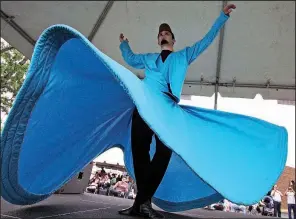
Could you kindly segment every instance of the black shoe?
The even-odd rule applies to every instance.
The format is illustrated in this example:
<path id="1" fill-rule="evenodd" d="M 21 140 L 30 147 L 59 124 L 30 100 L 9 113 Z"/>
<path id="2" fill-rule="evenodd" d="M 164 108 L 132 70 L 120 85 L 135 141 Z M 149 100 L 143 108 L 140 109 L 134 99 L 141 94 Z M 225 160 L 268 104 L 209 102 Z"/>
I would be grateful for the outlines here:
<path id="1" fill-rule="evenodd" d="M 138 207 L 140 207 L 140 212 L 142 216 L 147 217 L 153 219 L 157 219 L 164 218 L 164 216 L 163 215 L 152 208 L 152 205 L 149 199 L 148 201 L 147 201 Z"/>
<path id="2" fill-rule="evenodd" d="M 135 206 L 131 206 L 131 207 L 124 209 L 120 210 L 118 213 L 122 215 L 133 216 L 137 216 L 137 214 Z"/>
<path id="3" fill-rule="evenodd" d="M 155 210 L 153 209 L 151 204 L 149 201 L 149 200 L 137 207 L 138 206 L 134 205 L 133 206 L 126 209 L 121 210 L 120 209 L 119 214 L 131 216 L 139 216 L 153 219 L 157 219 L 164 218 L 164 216 Z"/>

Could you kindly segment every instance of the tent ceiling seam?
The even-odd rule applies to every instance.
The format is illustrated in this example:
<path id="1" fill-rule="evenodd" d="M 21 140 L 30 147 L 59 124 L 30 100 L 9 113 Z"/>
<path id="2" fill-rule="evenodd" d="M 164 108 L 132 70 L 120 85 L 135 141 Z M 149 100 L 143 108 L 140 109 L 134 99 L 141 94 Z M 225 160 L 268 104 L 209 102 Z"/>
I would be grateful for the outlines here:
<path id="1" fill-rule="evenodd" d="M 35 45 L 36 41 L 28 34 L 12 19 L 16 18 L 13 16 L 9 16 L 4 12 L 1 10 L 1 18 L 4 20 L 17 32 L 28 42 L 33 46 Z"/>

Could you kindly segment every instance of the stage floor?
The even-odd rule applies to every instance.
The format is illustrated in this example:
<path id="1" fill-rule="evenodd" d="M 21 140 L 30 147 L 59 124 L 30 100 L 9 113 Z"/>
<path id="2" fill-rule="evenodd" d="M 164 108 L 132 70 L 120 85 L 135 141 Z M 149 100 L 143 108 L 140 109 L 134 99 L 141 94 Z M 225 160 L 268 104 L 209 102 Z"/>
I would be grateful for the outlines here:
<path id="1" fill-rule="evenodd" d="M 85 194 L 76 195 L 70 194 L 56 194 L 41 202 L 30 206 L 18 206 L 9 204 L 1 198 L 1 218 L 12 219 L 27 219 L 31 218 L 38 219 L 49 218 L 47 219 L 64 218 L 113 218 L 130 219 L 135 217 L 122 216 L 117 213 L 120 209 L 132 206 L 133 200 L 130 200 L 121 198 L 99 195 L 85 193 Z M 156 210 L 160 210 L 168 219 L 184 219 L 207 218 L 258 218 L 258 216 L 254 216 L 237 213 L 225 212 L 200 209 L 196 209 L 184 212 L 172 213 L 162 212 L 161 210 L 154 206 Z M 261 218 L 267 218 L 266 216 Z"/>

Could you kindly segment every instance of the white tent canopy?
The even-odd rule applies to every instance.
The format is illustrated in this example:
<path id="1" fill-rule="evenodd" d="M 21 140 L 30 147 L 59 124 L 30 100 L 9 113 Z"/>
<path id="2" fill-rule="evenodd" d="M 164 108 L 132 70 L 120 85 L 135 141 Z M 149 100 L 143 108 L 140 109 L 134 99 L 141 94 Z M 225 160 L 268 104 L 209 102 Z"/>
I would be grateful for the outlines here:
<path id="1" fill-rule="evenodd" d="M 211 27 L 226 2 L 222 1 L 171 1 L 156 2 L 150 1 L 103 1 L 99 2 L 95 1 L 51 2 L 47 1 L 1 1 L 1 34 L 3 38 L 27 57 L 31 57 L 34 45 L 42 31 L 53 24 L 66 24 L 76 29 L 89 38 L 96 47 L 115 60 L 127 67 L 140 76 L 144 76 L 143 72 L 132 69 L 124 63 L 119 48 L 119 34 L 123 32 L 129 40 L 134 53 L 158 52 L 157 33 L 159 25 L 163 22 L 167 22 L 171 27 L 176 37 L 176 51 L 194 43 L 202 38 Z M 230 97 L 253 98 L 259 93 L 264 99 L 295 100 L 295 1 L 289 1 L 273 2 L 275 1 L 259 2 L 233 2 L 238 6 L 215 41 L 191 66 L 188 72 L 183 89 L 183 95 L 212 96 L 218 92 L 223 96 Z"/>

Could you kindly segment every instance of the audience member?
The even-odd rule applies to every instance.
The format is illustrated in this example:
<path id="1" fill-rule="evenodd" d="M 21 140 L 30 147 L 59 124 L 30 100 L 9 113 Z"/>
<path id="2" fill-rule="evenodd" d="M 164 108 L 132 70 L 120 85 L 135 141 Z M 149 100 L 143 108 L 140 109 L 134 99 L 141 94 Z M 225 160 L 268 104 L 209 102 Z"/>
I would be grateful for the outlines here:
<path id="1" fill-rule="evenodd" d="M 281 203 L 282 199 L 280 198 L 284 195 L 276 188 L 278 188 L 276 184 L 275 186 L 274 184 L 273 189 L 271 193 L 271 197 L 273 198 L 274 204 L 274 217 L 281 217 Z"/>
<path id="2" fill-rule="evenodd" d="M 289 219 L 292 219 L 292 210 L 293 212 L 293 218 L 296 219 L 296 213 L 295 196 L 295 192 L 291 186 L 290 185 L 286 191 L 285 190 L 285 195 L 287 196 L 288 212 Z"/>
<path id="3" fill-rule="evenodd" d="M 108 195 L 111 195 L 120 197 L 124 197 L 125 193 L 129 192 L 128 191 L 128 185 L 127 181 L 125 177 L 123 177 L 121 181 L 118 181 L 115 185 L 110 187 Z"/>

